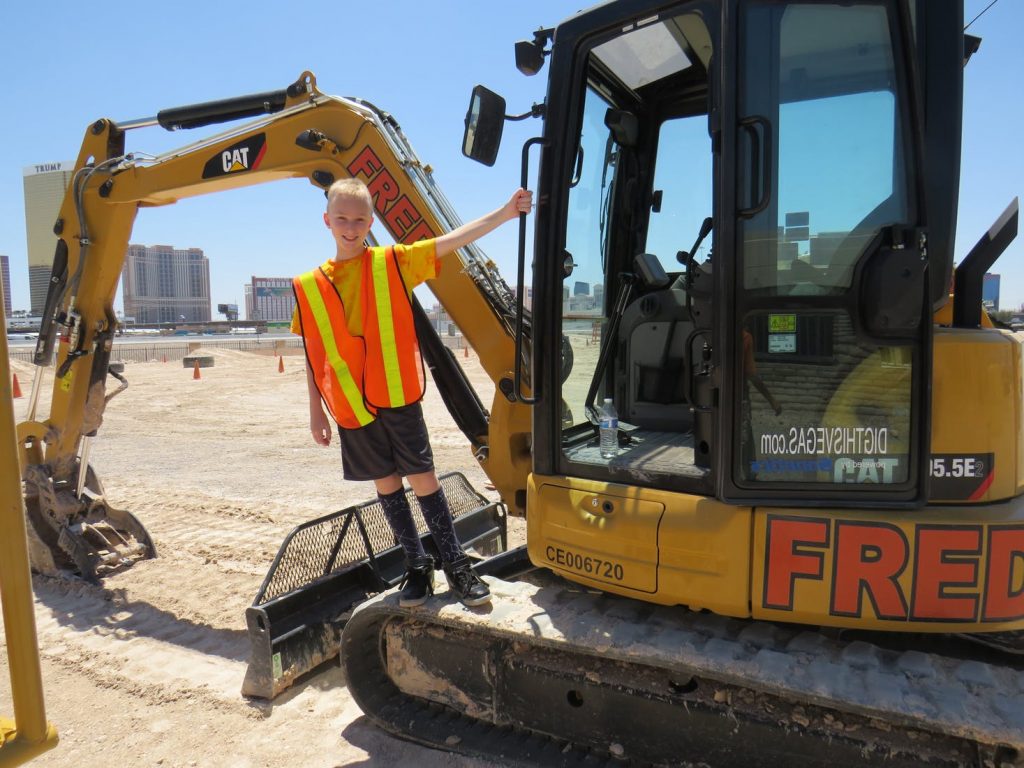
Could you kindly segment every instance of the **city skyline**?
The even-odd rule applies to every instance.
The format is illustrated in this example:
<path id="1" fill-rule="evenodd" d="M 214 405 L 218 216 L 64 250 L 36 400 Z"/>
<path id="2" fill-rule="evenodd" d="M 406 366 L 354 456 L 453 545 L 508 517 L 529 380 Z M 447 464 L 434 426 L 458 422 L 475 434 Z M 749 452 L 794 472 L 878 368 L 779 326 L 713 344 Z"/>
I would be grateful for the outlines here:
<path id="1" fill-rule="evenodd" d="M 180 19 L 159 17 L 160 35 L 181 41 L 174 58 L 140 57 L 129 66 L 113 65 L 102 57 L 87 57 L 76 64 L 74 90 L 64 87 L 71 74 L 66 62 L 50 57 L 25 34 L 15 34 L 0 56 L 8 71 L 33 71 L 34 78 L 12 80 L 12 102 L 28 105 L 29 118 L 0 125 L 0 201 L 7 211 L 23 210 L 21 169 L 74 156 L 88 127 L 100 116 L 123 122 L 155 113 L 165 108 L 284 87 L 306 68 L 316 73 L 321 90 L 367 98 L 394 117 L 463 220 L 472 219 L 500 205 L 519 181 L 521 143 L 541 130 L 537 120 L 506 123 L 502 151 L 494 168 L 486 168 L 461 157 L 462 125 L 472 86 L 482 82 L 506 97 L 509 113 L 523 113 L 544 99 L 546 70 L 533 79 L 520 76 L 513 64 L 512 45 L 540 26 L 553 26 L 586 4 L 568 0 L 526 0 L 510 8 L 451 4 L 459 13 L 440 13 L 437 6 L 396 0 L 385 17 L 378 6 L 346 8 L 346 24 L 358 29 L 383 30 L 397 17 L 421 39 L 459 40 L 462 55 L 433 57 L 429 66 L 410 69 L 404 57 L 384 57 L 370 66 L 353 67 L 333 50 L 282 39 L 267 56 L 255 55 L 245 36 L 223 36 L 209 6 L 186 2 Z M 304 180 L 288 180 L 142 210 L 130 240 L 141 243 L 183 243 L 201 246 L 211 260 L 211 302 L 244 305 L 244 285 L 252 274 L 285 275 L 302 273 L 330 255 L 332 243 L 321 222 L 322 193 Z M 1020 191 L 1024 162 L 1014 131 L 1024 113 L 1020 100 L 1008 98 L 1024 65 L 1024 55 L 1013 36 L 1024 24 L 1024 3 L 999 2 L 968 30 L 984 40 L 965 70 L 964 137 L 956 257 L 961 260 Z M 30 305 L 25 222 L 10 214 L 0 225 L 0 252 L 10 256 L 12 307 L 25 310 Z M 173 133 L 154 127 L 126 133 L 127 150 L 159 154 L 214 133 L 217 128 Z M 1017 308 L 1024 299 L 1024 238 L 1017 239 L 994 267 L 1002 276 L 1002 307 Z M 510 226 L 494 231 L 480 245 L 507 279 L 515 273 L 517 232 Z M 26 31 L 42 26 L 50 11 L 30 4 L 8 4 L 0 13 L 7 29 Z M 59 3 L 66 24 L 88 26 L 91 18 L 83 5 Z M 988 0 L 966 0 L 965 21 L 984 11 Z M 143 24 L 156 20 L 149 8 L 132 9 Z M 221 63 L 228 57 L 246 64 L 226 71 Z M 679 248 L 688 247 L 693 233 L 680 234 Z M 39 91 L 65 94 L 48 100 L 36 98 Z M 657 254 L 669 264 L 674 253 Z M 379 224 L 374 234 L 387 238 Z"/>

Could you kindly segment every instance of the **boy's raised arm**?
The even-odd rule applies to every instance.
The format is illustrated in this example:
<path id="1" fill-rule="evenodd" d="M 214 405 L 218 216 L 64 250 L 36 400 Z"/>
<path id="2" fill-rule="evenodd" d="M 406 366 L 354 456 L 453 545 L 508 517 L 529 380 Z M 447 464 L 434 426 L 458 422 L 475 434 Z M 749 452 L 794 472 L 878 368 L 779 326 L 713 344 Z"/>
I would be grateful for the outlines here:
<path id="1" fill-rule="evenodd" d="M 502 224 L 517 217 L 522 213 L 528 213 L 532 206 L 532 193 L 524 189 L 518 189 L 505 205 L 471 222 L 465 224 L 436 238 L 435 243 L 436 256 L 440 258 L 447 255 L 487 234 Z"/>

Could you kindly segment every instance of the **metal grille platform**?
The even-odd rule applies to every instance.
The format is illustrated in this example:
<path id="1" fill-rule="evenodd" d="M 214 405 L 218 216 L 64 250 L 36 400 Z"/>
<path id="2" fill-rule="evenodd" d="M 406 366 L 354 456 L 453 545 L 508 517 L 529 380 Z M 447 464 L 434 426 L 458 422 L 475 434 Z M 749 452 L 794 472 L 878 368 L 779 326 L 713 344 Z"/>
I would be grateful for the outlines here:
<path id="1" fill-rule="evenodd" d="M 379 500 L 375 499 L 301 524 L 289 533 L 282 544 L 246 616 L 252 651 L 242 690 L 243 695 L 272 699 L 291 685 L 297 677 L 339 654 L 341 631 L 353 608 L 370 597 L 394 587 L 404 574 L 404 553 L 395 540 Z M 439 479 L 452 511 L 456 531 L 463 545 L 485 556 L 507 550 L 507 511 L 501 502 L 492 502 L 475 490 L 462 473 L 445 473 Z M 437 554 L 412 489 L 406 491 L 423 545 L 428 553 Z"/>

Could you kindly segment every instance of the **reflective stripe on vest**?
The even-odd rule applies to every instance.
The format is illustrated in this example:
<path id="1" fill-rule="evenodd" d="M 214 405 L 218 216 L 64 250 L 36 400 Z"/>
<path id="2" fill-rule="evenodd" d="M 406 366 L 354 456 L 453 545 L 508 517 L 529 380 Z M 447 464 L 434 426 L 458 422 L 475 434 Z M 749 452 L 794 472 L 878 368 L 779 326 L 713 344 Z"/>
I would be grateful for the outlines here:
<path id="1" fill-rule="evenodd" d="M 376 407 L 399 407 L 419 401 L 423 396 L 425 389 L 425 373 L 415 330 L 411 300 L 404 284 L 393 248 L 371 248 L 364 263 L 364 334 L 366 341 L 366 367 L 364 373 L 364 393 L 367 402 Z"/>
<path id="2" fill-rule="evenodd" d="M 306 354 L 318 391 L 335 421 L 343 428 L 354 429 L 370 424 L 376 418 L 366 407 L 359 384 L 364 372 L 365 354 L 363 342 L 348 331 L 343 304 L 335 287 L 320 268 L 292 279 Z"/>

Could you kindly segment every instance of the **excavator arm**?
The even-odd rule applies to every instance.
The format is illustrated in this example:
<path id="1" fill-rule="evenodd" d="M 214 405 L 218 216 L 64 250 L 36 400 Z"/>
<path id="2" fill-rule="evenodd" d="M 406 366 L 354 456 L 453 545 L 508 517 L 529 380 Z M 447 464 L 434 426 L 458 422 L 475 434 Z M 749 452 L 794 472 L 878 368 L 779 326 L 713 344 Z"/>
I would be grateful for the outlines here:
<path id="1" fill-rule="evenodd" d="M 362 100 L 327 96 L 317 89 L 314 76 L 307 71 L 294 83 L 280 91 L 166 110 L 151 119 L 119 124 L 103 118 L 88 127 L 76 162 L 74 176 L 54 228 L 58 239 L 44 319 L 35 355 L 37 366 L 56 365 L 48 418 L 36 421 L 40 376 L 36 376 L 28 419 L 17 428 L 33 539 L 33 561 L 37 570 L 52 571 L 70 567 L 89 579 L 153 554 L 153 545 L 140 522 L 106 504 L 99 482 L 88 467 L 88 443 L 102 423 L 111 343 L 117 326 L 112 304 L 138 209 L 172 204 L 181 199 L 289 178 L 305 178 L 324 190 L 336 179 L 351 176 L 365 180 L 373 196 L 376 216 L 396 242 L 410 243 L 458 227 L 458 218 L 432 178 L 431 169 L 419 161 L 394 118 Z M 472 245 L 453 256 L 429 286 L 463 332 L 496 386 L 489 414 L 478 401 L 451 394 L 462 373 L 450 354 L 425 352 L 448 400 L 463 405 L 456 419 L 466 432 L 479 462 L 507 504 L 523 506 L 530 461 L 530 416 L 527 408 L 504 394 L 513 378 L 515 297 L 482 252 Z M 158 123 L 168 129 L 191 128 L 256 115 L 256 119 L 153 158 L 125 151 L 127 130 Z"/>

